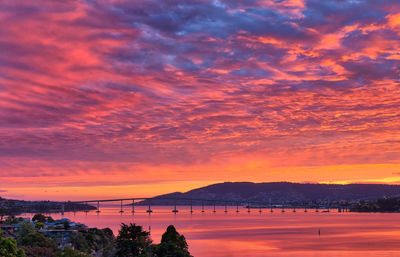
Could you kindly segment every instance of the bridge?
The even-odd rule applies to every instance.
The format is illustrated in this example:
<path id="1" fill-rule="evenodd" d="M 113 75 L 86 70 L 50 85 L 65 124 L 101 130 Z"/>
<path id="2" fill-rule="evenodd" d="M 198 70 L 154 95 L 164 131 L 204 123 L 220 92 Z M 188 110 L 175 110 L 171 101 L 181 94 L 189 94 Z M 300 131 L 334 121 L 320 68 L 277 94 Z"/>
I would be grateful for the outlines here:
<path id="1" fill-rule="evenodd" d="M 145 211 L 150 214 L 153 212 L 152 205 L 164 205 L 159 203 L 161 201 L 174 201 L 172 212 L 174 213 L 178 213 L 177 205 L 190 206 L 190 213 L 193 213 L 193 206 L 201 206 L 201 212 L 205 213 L 205 206 L 212 206 L 214 214 L 217 211 L 215 206 L 224 206 L 224 212 L 228 213 L 228 206 L 234 206 L 237 213 L 239 212 L 239 207 L 245 207 L 250 214 L 251 209 L 257 209 L 261 213 L 263 209 L 268 209 L 272 212 L 277 209 L 280 209 L 282 213 L 289 209 L 294 212 L 298 209 L 304 209 L 304 212 L 308 212 L 309 209 L 313 209 L 318 213 L 320 209 L 324 209 L 324 212 L 328 212 L 333 208 L 337 208 L 339 212 L 345 212 L 349 211 L 347 206 L 336 205 L 336 206 L 311 204 L 303 205 L 272 204 L 271 202 L 268 203 L 257 201 L 231 200 L 215 199 L 189 198 L 169 197 L 156 198 L 142 197 L 137 197 L 133 198 L 105 199 L 77 201 L 70 201 L 62 203 L 62 214 L 64 214 L 66 204 L 74 204 L 97 205 L 97 213 L 101 213 L 100 207 L 100 203 L 115 202 L 120 202 L 120 213 L 124 213 L 124 208 L 130 205 L 132 214 L 135 214 L 135 206 L 140 206 L 147 205 L 148 209 Z M 163 204 L 169 206 L 172 204 Z M 124 203 L 130 202 L 124 205 Z"/>

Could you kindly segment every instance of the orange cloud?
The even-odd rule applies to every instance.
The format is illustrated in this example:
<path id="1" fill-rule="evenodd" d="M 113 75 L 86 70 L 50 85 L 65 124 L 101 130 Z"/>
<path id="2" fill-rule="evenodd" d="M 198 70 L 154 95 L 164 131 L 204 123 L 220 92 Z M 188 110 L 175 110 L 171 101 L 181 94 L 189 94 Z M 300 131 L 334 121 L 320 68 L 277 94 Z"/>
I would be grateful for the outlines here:
<path id="1" fill-rule="evenodd" d="M 327 4 L 316 1 L 196 1 L 183 3 L 142 1 L 131 2 L 122 0 L 109 2 L 85 2 L 67 1 L 59 3 L 16 1 L 3 1 L 0 6 L 0 49 L 0 77 L 0 186 L 6 196 L 38 199 L 51 194 L 54 199 L 79 198 L 79 192 L 89 197 L 106 197 L 111 190 L 112 196 L 127 195 L 136 192 L 146 196 L 190 188 L 220 181 L 311 181 L 318 182 L 379 181 L 396 183 L 400 156 L 399 133 L 400 116 L 399 77 L 399 6 L 390 2 L 349 1 Z"/>
<path id="2" fill-rule="evenodd" d="M 389 25 L 394 28 L 400 25 L 400 13 L 394 13 L 396 14 L 391 14 L 387 16 L 388 22 Z"/>

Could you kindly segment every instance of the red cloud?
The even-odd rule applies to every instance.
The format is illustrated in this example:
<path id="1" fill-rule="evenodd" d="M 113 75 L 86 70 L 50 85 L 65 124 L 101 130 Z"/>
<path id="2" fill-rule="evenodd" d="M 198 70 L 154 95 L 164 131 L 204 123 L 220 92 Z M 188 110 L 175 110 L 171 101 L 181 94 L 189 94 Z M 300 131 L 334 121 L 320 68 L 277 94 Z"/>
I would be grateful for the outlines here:
<path id="1" fill-rule="evenodd" d="M 10 183 L 24 177 L 61 177 L 95 174 L 100 178 L 109 172 L 130 173 L 140 166 L 144 177 L 152 175 L 154 167 L 160 167 L 162 181 L 177 181 L 182 175 L 175 170 L 186 170 L 185 177 L 195 180 L 205 176 L 217 181 L 233 170 L 232 179 L 240 179 L 245 170 L 258 180 L 279 180 L 279 176 L 268 174 L 265 170 L 269 167 L 276 169 L 291 167 L 392 164 L 400 158 L 398 139 L 399 109 L 399 4 L 388 1 L 378 6 L 372 1 L 346 3 L 339 7 L 332 3 L 329 8 L 320 1 L 257 1 L 252 5 L 230 2 L 196 1 L 179 5 L 171 3 L 153 4 L 147 1 L 132 3 L 128 1 L 92 2 L 66 1 L 62 3 L 2 1 L 0 11 L 0 105 L 0 161 L 5 164 L 0 173 Z M 281 179 L 309 180 L 308 172 L 286 171 Z M 355 177 L 332 171 L 329 179 L 351 180 Z M 360 179 L 380 179 L 379 172 L 369 173 Z M 257 164 L 261 158 L 265 167 L 251 168 L 254 160 Z M 323 181 L 327 176 L 319 176 L 311 172 L 316 181 Z M 241 156 L 247 156 L 240 164 L 234 161 Z M 137 179 L 130 176 L 131 184 Z"/>

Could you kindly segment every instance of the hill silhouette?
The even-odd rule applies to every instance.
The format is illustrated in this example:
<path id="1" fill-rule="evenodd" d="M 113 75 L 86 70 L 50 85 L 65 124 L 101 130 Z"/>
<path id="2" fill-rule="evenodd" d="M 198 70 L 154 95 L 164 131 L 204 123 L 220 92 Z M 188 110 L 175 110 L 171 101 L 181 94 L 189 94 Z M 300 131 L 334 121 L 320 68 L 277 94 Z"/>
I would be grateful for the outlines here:
<path id="1" fill-rule="evenodd" d="M 199 199 L 220 200 L 243 201 L 266 202 L 281 203 L 313 201 L 346 201 L 369 200 L 374 200 L 384 197 L 393 197 L 400 196 L 400 185 L 376 184 L 348 184 L 344 185 L 338 184 L 319 184 L 301 183 L 279 182 L 258 183 L 246 182 L 225 182 L 194 189 L 184 193 L 178 192 L 157 196 L 150 200 L 152 204 L 174 204 L 174 201 L 161 199 L 166 198 L 182 198 Z M 179 201 L 177 204 L 186 204 L 188 203 Z M 140 203 L 142 204 L 148 204 L 148 200 Z"/>

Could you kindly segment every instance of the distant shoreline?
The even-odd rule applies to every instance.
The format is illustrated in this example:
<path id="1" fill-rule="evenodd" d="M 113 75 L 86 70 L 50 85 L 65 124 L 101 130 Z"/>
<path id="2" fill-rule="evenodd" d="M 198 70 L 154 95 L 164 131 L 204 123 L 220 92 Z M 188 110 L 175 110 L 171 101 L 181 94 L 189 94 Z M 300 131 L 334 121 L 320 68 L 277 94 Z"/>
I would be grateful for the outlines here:
<path id="1" fill-rule="evenodd" d="M 14 215 L 18 215 L 24 213 L 58 213 L 74 211 L 84 211 L 97 210 L 97 208 L 93 206 L 85 204 L 74 203 L 70 202 L 43 201 L 29 201 L 9 199 L 0 198 L 0 216 Z"/>

